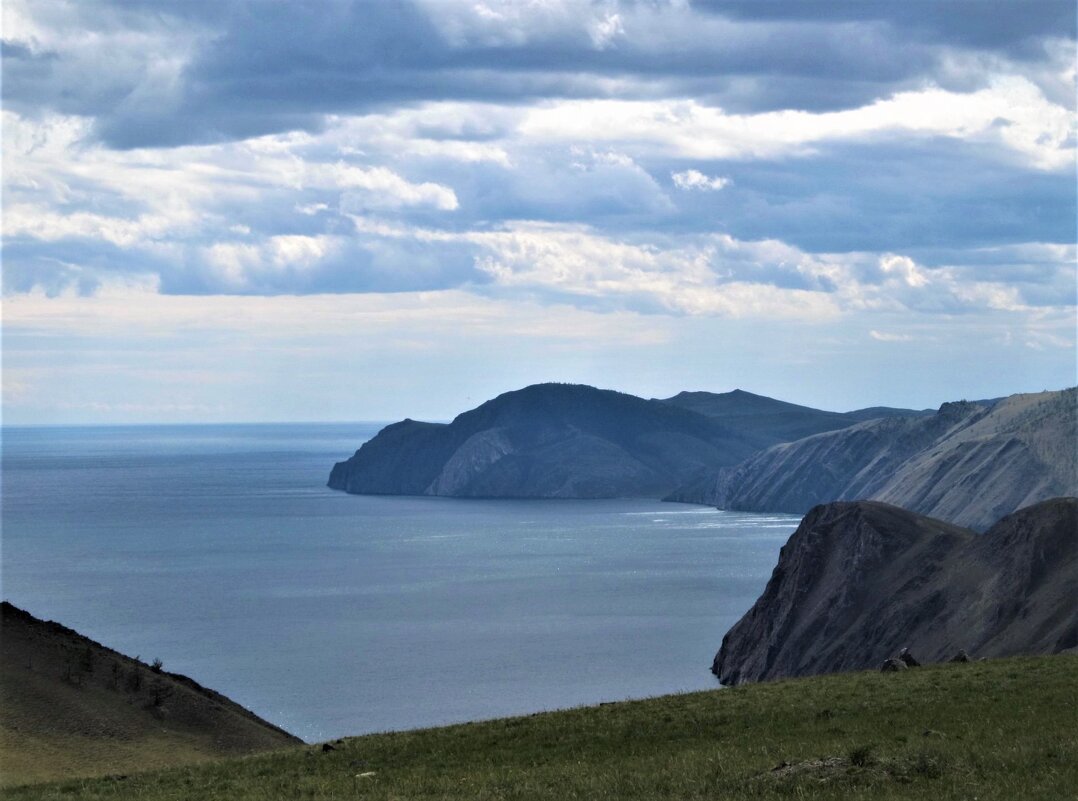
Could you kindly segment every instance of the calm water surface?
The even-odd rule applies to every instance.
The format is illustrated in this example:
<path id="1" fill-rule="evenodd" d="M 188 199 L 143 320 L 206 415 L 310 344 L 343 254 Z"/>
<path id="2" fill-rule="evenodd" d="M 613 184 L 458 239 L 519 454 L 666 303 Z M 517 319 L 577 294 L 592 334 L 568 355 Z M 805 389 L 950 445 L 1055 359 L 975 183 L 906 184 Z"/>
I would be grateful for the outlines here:
<path id="1" fill-rule="evenodd" d="M 380 428 L 377 424 L 57 428 L 4 428 L 1 594 L 39 617 L 55 619 L 129 655 L 163 659 L 166 669 L 189 675 L 309 741 L 367 732 L 415 727 L 716 686 L 707 669 L 724 632 L 756 600 L 797 517 L 734 513 L 647 501 L 481 501 L 351 496 L 325 489 L 329 469 Z"/>

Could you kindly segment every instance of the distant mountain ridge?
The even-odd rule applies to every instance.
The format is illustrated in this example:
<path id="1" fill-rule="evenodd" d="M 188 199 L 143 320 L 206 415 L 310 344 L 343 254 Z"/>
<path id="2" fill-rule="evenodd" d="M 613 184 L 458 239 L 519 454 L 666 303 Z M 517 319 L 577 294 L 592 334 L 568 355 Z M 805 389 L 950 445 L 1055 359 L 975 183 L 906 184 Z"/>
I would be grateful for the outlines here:
<path id="1" fill-rule="evenodd" d="M 894 417 L 870 421 L 774 446 L 733 467 L 717 471 L 709 482 L 698 482 L 670 495 L 667 499 L 709 504 L 730 510 L 803 513 L 817 504 L 838 500 L 874 499 L 982 531 L 1003 515 L 1049 497 L 1078 494 L 1078 467 L 1075 452 L 1078 392 L 1073 388 L 1060 391 L 1010 396 L 996 401 L 946 403 L 933 415 Z"/>
<path id="2" fill-rule="evenodd" d="M 783 401 L 737 389 L 726 393 L 715 393 L 699 391 L 686 391 L 662 401 L 714 418 L 732 427 L 744 426 L 765 445 L 792 441 L 823 432 L 841 429 L 865 420 L 900 416 L 905 417 L 932 414 L 931 410 L 918 410 L 877 407 L 846 412 L 825 411 Z"/>
<path id="3" fill-rule="evenodd" d="M 975 657 L 1057 653 L 1078 647 L 1078 498 L 1055 498 L 1023 509 L 1000 520 L 983 535 L 880 502 L 834 502 L 812 509 L 785 545 L 767 587 L 754 606 L 726 634 L 711 669 L 725 684 L 874 668 L 906 646 L 921 661 L 944 661 L 964 649 Z"/>
<path id="4" fill-rule="evenodd" d="M 710 475 L 720 467 L 736 464 L 763 448 L 806 430 L 828 430 L 857 421 L 839 414 L 789 404 L 740 391 L 724 394 L 684 393 L 662 402 L 583 385 L 539 384 L 503 394 L 445 424 L 405 420 L 386 427 L 349 459 L 334 466 L 327 485 L 356 494 L 392 494 L 470 497 L 567 498 L 642 497 L 658 498 Z"/>

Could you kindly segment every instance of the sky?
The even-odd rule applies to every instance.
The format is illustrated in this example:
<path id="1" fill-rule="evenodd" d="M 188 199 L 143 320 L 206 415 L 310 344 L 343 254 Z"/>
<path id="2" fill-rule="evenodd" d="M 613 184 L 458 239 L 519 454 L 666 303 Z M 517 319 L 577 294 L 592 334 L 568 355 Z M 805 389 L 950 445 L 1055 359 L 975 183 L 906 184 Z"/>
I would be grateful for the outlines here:
<path id="1" fill-rule="evenodd" d="M 499 393 L 546 380 L 585 383 L 648 397 L 737 388 L 834 411 L 879 405 L 912 407 L 1072 386 L 1076 380 L 1076 10 L 1072 0 L 869 1 L 463 0 L 269 2 L 265 0 L 5 0 L 2 7 L 3 423 L 10 424 L 446 419 Z"/>

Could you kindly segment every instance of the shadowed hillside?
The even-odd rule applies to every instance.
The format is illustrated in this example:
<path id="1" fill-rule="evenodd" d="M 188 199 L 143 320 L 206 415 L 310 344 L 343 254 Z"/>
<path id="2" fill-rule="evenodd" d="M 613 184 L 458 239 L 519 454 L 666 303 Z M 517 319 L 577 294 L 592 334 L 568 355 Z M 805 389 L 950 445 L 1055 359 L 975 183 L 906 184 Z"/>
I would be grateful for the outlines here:
<path id="1" fill-rule="evenodd" d="M 1058 653 L 1078 646 L 1078 498 L 1049 500 L 1007 516 L 983 535 L 878 502 L 841 502 L 813 508 L 783 548 L 770 581 L 758 601 L 725 636 L 712 670 L 726 684 L 876 667 L 906 646 L 921 660 L 942 661 L 963 649 L 977 657 Z"/>
<path id="2" fill-rule="evenodd" d="M 302 742 L 221 695 L 188 679 L 125 656 L 56 623 L 42 621 L 4 601 L 0 606 L 0 781 L 6 784 L 109 773 L 127 773 L 293 746 Z"/>

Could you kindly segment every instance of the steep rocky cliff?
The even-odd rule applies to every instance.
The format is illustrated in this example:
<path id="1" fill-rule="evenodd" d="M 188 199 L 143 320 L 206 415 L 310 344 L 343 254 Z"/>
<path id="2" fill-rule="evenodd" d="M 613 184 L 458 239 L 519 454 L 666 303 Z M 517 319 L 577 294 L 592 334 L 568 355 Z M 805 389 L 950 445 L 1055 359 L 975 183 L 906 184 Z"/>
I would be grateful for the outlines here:
<path id="1" fill-rule="evenodd" d="M 976 657 L 1060 652 L 1078 645 L 1078 498 L 1061 498 L 1045 501 L 1005 517 L 983 535 L 879 502 L 837 502 L 813 508 L 785 545 L 767 587 L 752 609 L 726 634 L 711 670 L 726 684 L 876 667 L 906 646 L 922 661 L 943 661 L 963 648 Z"/>
<path id="2" fill-rule="evenodd" d="M 1062 391 L 1010 396 L 996 402 L 960 402 L 944 404 L 936 414 L 924 417 L 894 417 L 872 421 L 768 448 L 735 467 L 721 470 L 710 480 L 673 494 L 670 499 L 706 503 L 733 510 L 804 513 L 814 505 L 836 500 L 871 498 L 982 531 L 1005 513 L 1050 497 L 1078 494 L 1078 469 L 1075 455 L 1077 394 L 1074 388 Z"/>

